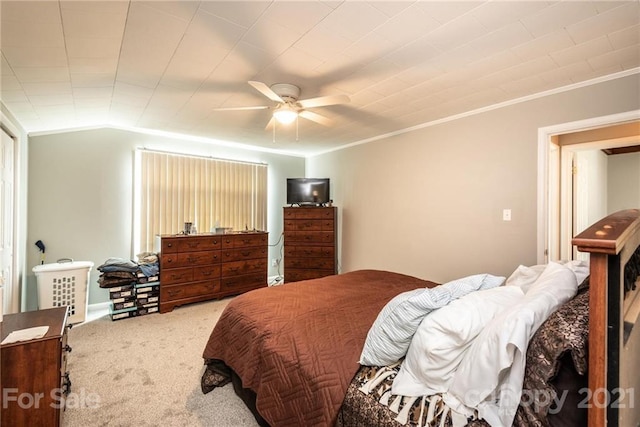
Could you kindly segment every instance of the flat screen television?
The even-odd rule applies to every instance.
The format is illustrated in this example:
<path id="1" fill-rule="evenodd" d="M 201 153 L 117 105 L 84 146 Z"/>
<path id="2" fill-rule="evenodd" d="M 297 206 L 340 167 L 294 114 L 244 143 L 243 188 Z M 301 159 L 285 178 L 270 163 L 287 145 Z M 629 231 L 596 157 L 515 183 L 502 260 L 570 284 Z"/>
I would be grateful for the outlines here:
<path id="1" fill-rule="evenodd" d="M 323 205 L 329 203 L 330 199 L 330 182 L 329 178 L 287 178 L 287 204 L 292 205 Z"/>

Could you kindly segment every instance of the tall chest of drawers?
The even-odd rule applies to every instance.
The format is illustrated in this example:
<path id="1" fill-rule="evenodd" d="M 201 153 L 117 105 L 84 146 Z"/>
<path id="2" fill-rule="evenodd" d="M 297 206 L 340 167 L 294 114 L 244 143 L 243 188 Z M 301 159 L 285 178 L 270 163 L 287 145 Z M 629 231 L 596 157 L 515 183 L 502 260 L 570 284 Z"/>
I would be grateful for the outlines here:
<path id="1" fill-rule="evenodd" d="M 1 371 L 0 382 L 3 395 L 1 417 L 1 425 L 30 426 L 61 426 L 66 395 L 70 392 L 71 383 L 67 369 L 67 355 L 71 350 L 67 343 L 68 318 L 69 314 L 67 306 L 5 315 L 2 324 L 2 331 L 0 340 L 4 340 L 11 332 L 39 326 L 48 326 L 48 332 L 41 338 L 1 345 Z"/>
<path id="2" fill-rule="evenodd" d="M 337 274 L 337 253 L 336 249 L 337 239 L 337 207 L 284 207 L 284 274 L 285 282 L 291 282 L 322 277 Z"/>
<path id="3" fill-rule="evenodd" d="M 160 237 L 160 312 L 165 313 L 180 305 L 228 296 L 267 286 L 268 232 L 248 232 L 246 233 L 183 235 L 164 235 Z"/>

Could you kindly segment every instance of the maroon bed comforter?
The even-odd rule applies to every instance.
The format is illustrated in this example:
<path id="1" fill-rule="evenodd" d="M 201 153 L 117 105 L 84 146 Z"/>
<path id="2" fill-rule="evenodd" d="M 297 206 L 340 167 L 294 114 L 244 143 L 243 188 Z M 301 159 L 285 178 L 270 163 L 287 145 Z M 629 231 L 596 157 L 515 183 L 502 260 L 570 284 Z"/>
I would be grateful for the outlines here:
<path id="1" fill-rule="evenodd" d="M 349 384 L 359 368 L 358 360 L 368 331 L 382 308 L 391 298 L 402 292 L 423 287 L 433 287 L 435 283 L 396 273 L 373 270 L 362 270 L 339 275 L 256 290 L 239 296 L 229 303 L 213 330 L 204 351 L 203 356 L 207 364 L 221 361 L 235 371 L 242 380 L 243 387 L 253 390 L 257 394 L 256 405 L 260 414 L 272 426 L 290 426 L 334 425 Z"/>

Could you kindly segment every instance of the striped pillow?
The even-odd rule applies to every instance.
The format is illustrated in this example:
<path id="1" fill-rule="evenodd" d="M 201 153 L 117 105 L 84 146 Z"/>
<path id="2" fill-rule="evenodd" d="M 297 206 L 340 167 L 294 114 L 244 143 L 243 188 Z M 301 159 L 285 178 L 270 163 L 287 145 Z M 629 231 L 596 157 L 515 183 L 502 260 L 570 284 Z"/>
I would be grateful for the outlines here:
<path id="1" fill-rule="evenodd" d="M 478 274 L 454 280 L 445 284 L 431 288 L 422 288 L 400 294 L 395 297 L 384 306 L 368 333 L 360 359 L 360 364 L 370 366 L 385 366 L 396 362 L 406 355 L 411 339 L 423 318 L 432 311 L 443 306 L 456 299 L 476 290 L 493 288 L 500 285 L 505 281 L 505 277 L 500 277 L 487 274 Z"/>

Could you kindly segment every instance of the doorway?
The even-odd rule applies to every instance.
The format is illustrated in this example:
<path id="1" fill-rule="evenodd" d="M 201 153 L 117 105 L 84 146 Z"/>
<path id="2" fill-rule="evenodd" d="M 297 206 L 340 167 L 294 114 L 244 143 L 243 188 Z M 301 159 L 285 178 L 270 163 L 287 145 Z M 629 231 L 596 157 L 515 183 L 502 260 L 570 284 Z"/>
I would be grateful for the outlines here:
<path id="1" fill-rule="evenodd" d="M 589 198 L 603 197 L 595 182 L 590 184 L 588 172 L 590 162 L 584 153 L 639 144 L 637 128 L 640 124 L 640 110 L 569 123 L 539 129 L 538 138 L 538 223 L 537 262 L 543 264 L 555 260 L 578 258 L 570 241 L 574 235 L 603 215 L 592 210 L 591 219 L 584 207 L 589 202 Z M 636 135 L 628 135 L 629 131 L 618 132 L 629 123 Z"/>
<path id="2" fill-rule="evenodd" d="M 15 141 L 5 130 L 0 128 L 0 321 L 4 313 L 11 313 L 19 311 L 19 293 L 14 276 L 14 242 L 15 238 L 14 227 L 15 212 L 14 207 L 14 201 L 15 187 L 14 183 L 15 149 Z"/>

